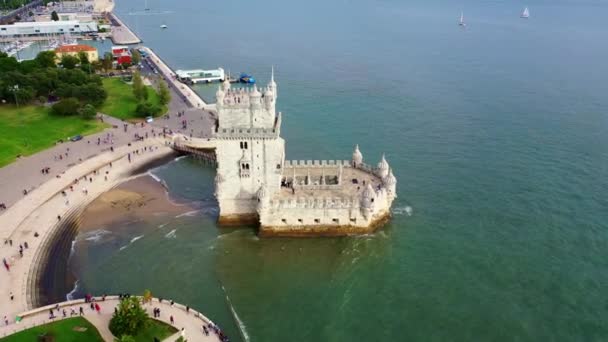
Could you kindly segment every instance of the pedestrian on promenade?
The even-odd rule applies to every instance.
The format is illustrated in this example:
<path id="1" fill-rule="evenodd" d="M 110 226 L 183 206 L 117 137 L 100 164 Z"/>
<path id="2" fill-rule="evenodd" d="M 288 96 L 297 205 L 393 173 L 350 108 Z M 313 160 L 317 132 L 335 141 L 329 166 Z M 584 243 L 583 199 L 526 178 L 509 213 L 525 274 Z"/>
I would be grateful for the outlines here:
<path id="1" fill-rule="evenodd" d="M 84 315 L 84 311 L 81 305 L 79 308 L 79 314 L 80 316 Z"/>
<path id="2" fill-rule="evenodd" d="M 14 296 L 12 292 L 10 292 L 10 300 L 13 301 L 14 300 Z"/>
<path id="3" fill-rule="evenodd" d="M 174 319 L 172 315 L 170 317 L 170 321 L 173 326 L 174 324 Z"/>
<path id="4" fill-rule="evenodd" d="M 26 242 L 24 242 L 24 245 L 25 249 L 28 249 L 29 247 L 28 243 Z"/>
<path id="5" fill-rule="evenodd" d="M 189 313 L 190 307 L 188 306 L 186 306 L 186 312 Z"/>
<path id="6" fill-rule="evenodd" d="M 99 315 L 100 313 L 100 307 L 98 303 L 95 303 L 95 310 L 96 310 Z"/>
<path id="7" fill-rule="evenodd" d="M 8 327 L 9 323 L 7 316 L 4 316 L 4 321 L 6 326 L 7 325 Z"/>
<path id="8" fill-rule="evenodd" d="M 62 310 L 63 318 L 66 318 L 67 316 L 66 310 L 64 309 Z"/>

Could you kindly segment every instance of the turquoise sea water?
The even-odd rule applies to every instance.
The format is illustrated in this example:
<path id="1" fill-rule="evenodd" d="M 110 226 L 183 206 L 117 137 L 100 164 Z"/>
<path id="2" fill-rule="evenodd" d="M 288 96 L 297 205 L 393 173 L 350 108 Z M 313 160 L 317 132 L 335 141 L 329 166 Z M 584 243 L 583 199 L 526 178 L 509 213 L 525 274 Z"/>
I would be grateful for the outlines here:
<path id="1" fill-rule="evenodd" d="M 148 0 L 151 12 L 143 13 L 144 1 L 119 0 L 116 12 L 174 68 L 224 68 L 235 73 L 246 70 L 265 83 L 274 64 L 279 88 L 278 108 L 284 113 L 283 130 L 289 159 L 348 159 L 355 143 L 359 144 L 367 162 L 376 163 L 384 151 L 399 182 L 393 221 L 375 235 L 334 239 L 257 239 L 251 229 L 219 229 L 214 225 L 213 171 L 187 158 L 154 171 L 168 183 L 174 198 L 194 202 L 203 210 L 143 227 L 125 227 L 126 241 L 147 232 L 125 249 L 94 243 L 76 253 L 81 288 L 95 292 L 140 291 L 148 287 L 157 295 L 188 303 L 209 315 L 237 339 L 241 328 L 250 341 L 448 341 L 584 341 L 607 341 L 608 223 L 608 46 L 604 43 L 608 28 L 605 21 L 606 1 L 446 1 L 312 1 L 294 3 L 278 1 L 244 2 L 229 0 L 218 2 Z M 208 97 L 215 92 L 215 86 L 198 86 L 197 91 Z M 463 31 L 456 23 L 462 9 L 468 25 Z M 530 20 L 518 18 L 524 6 L 530 7 Z M 406 205 L 414 208 L 411 217 L 404 212 Z"/>

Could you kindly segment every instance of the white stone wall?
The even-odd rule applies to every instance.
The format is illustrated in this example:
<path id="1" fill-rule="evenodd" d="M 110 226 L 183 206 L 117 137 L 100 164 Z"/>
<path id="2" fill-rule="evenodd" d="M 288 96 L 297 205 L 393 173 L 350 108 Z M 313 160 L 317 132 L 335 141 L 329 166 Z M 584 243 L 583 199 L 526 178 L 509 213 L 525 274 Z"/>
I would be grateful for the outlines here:
<path id="1" fill-rule="evenodd" d="M 227 215 L 237 213 L 255 213 L 256 193 L 264 183 L 269 193 L 273 194 L 279 189 L 280 185 L 284 153 L 284 142 L 283 138 L 267 139 L 250 139 L 222 139 L 216 141 L 216 153 L 218 162 L 216 195 L 220 206 L 220 215 Z M 247 148 L 241 148 L 241 143 L 247 143 Z M 243 164 L 248 165 L 248 169 L 243 169 Z"/>

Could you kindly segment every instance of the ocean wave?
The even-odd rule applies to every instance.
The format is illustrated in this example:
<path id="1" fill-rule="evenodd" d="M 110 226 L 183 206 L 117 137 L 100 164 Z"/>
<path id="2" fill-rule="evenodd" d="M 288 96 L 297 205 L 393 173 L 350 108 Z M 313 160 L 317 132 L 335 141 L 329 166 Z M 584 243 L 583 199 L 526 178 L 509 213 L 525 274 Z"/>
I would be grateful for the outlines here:
<path id="1" fill-rule="evenodd" d="M 69 301 L 76 299 L 74 297 L 79 288 L 79 282 L 80 281 L 76 280 L 74 286 L 74 288 L 67 294 L 66 295 L 66 300 Z"/>
<path id="2" fill-rule="evenodd" d="M 188 217 L 196 216 L 194 215 L 200 211 L 201 210 L 193 210 L 191 211 L 190 211 L 180 214 L 176 216 L 175 217 L 175 218 L 179 218 L 187 216 Z"/>
<path id="3" fill-rule="evenodd" d="M 77 241 L 86 240 L 84 241 L 89 241 L 95 243 L 100 241 L 104 236 L 112 234 L 110 231 L 103 229 L 99 229 L 85 233 L 81 236 L 77 238 Z"/>
<path id="4" fill-rule="evenodd" d="M 156 181 L 162 184 L 163 180 L 159 177 L 154 174 L 150 169 L 146 174 L 153 178 Z"/>
<path id="5" fill-rule="evenodd" d="M 170 233 L 165 234 L 165 238 L 176 238 L 176 230 L 178 229 L 174 229 L 169 232 Z"/>
<path id="6" fill-rule="evenodd" d="M 139 235 L 141 236 L 137 236 L 131 239 L 130 244 L 131 244 L 140 239 L 145 236 L 143 235 Z"/>
<path id="7" fill-rule="evenodd" d="M 246 326 L 242 320 L 241 320 L 232 304 L 226 292 L 224 287 L 222 285 L 222 290 L 224 291 L 226 299 L 232 314 L 237 324 L 237 326 L 240 332 L 242 337 L 245 342 L 249 342 L 250 338 L 247 332 L 246 327 Z"/>
<path id="8" fill-rule="evenodd" d="M 408 206 L 403 206 L 405 207 L 397 207 L 392 209 L 392 213 L 395 215 L 403 215 L 412 216 L 413 211 L 412 207 Z"/>
<path id="9" fill-rule="evenodd" d="M 71 243 L 70 251 L 69 255 L 68 260 L 71 259 L 75 252 L 76 239 L 75 241 L 74 239 Z"/>
<path id="10" fill-rule="evenodd" d="M 121 247 L 120 246 L 119 251 L 121 251 L 127 248 L 129 246 L 127 245 Z"/>

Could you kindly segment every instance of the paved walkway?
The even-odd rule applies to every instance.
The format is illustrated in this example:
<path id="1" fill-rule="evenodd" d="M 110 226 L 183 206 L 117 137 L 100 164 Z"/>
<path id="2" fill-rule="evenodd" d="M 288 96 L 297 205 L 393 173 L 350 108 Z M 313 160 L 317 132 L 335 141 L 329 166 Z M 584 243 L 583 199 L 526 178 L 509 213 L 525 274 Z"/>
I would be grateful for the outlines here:
<path id="1" fill-rule="evenodd" d="M 109 330 L 109 322 L 119 301 L 117 296 L 108 296 L 103 302 L 101 297 L 97 297 L 96 302 L 101 307 L 100 314 L 91 309 L 89 304 L 80 299 L 43 307 L 23 313 L 21 322 L 0 327 L 0 338 L 29 328 L 65 318 L 69 318 L 73 309 L 77 316 L 81 306 L 84 311 L 84 317 L 96 327 L 105 341 L 110 342 L 114 341 L 114 337 Z M 155 307 L 160 309 L 160 316 L 156 319 L 171 325 L 170 317 L 173 316 L 174 322 L 173 326 L 178 329 L 177 333 L 165 339 L 164 341 L 176 341 L 181 335 L 181 329 L 184 329 L 185 338 L 190 342 L 200 342 L 220 341 L 218 335 L 212 332 L 205 336 L 202 326 L 214 323 L 193 308 L 188 310 L 184 305 L 176 303 L 172 305 L 165 299 L 162 303 L 156 297 L 151 302 L 143 305 L 151 318 Z M 59 310 L 54 310 L 55 319 L 50 319 L 50 310 L 55 308 L 59 306 Z M 66 316 L 62 316 L 64 311 Z"/>

